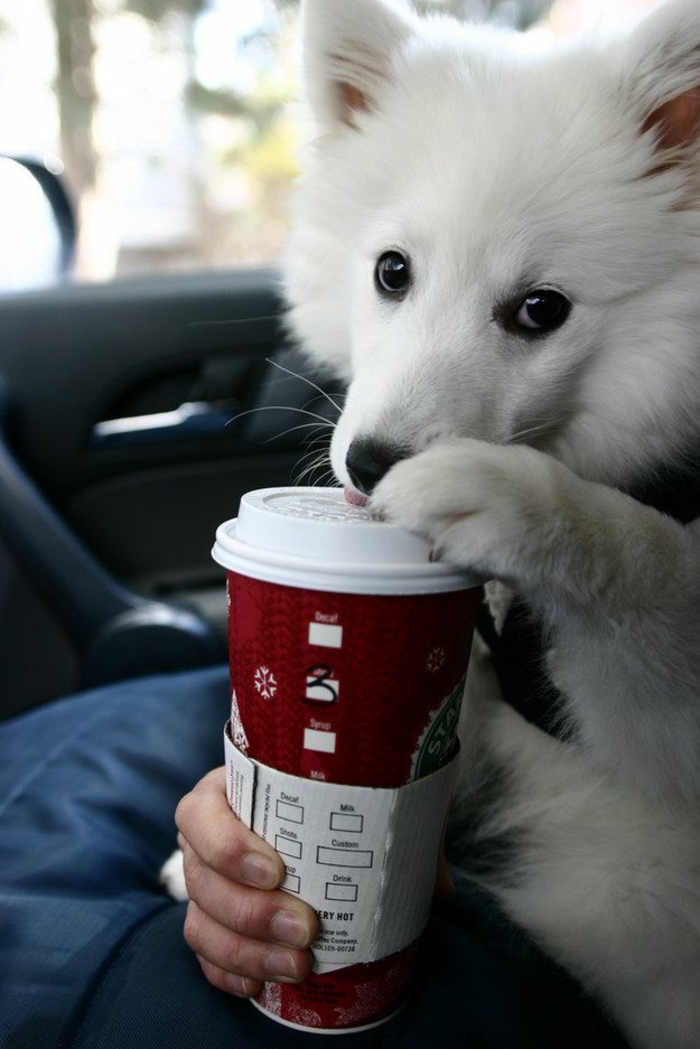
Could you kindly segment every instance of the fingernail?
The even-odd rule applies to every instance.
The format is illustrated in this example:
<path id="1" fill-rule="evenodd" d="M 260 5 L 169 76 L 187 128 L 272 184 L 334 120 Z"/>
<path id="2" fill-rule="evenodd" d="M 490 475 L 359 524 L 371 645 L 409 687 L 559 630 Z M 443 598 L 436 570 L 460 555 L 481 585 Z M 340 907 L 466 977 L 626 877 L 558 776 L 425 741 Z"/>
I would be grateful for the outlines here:
<path id="1" fill-rule="evenodd" d="M 241 867 L 244 879 L 249 883 L 263 889 L 272 889 L 278 884 L 278 872 L 271 860 L 259 853 L 247 853 L 241 861 Z"/>
<path id="2" fill-rule="evenodd" d="M 265 967 L 270 973 L 274 979 L 283 982 L 294 982 L 298 980 L 299 976 L 299 969 L 296 957 L 290 952 L 283 950 L 273 950 L 268 953 L 264 962 Z"/>
<path id="3" fill-rule="evenodd" d="M 308 944 L 310 933 L 307 923 L 293 912 L 281 911 L 275 914 L 271 921 L 271 932 L 276 941 L 296 947 L 304 947 Z"/>
<path id="4" fill-rule="evenodd" d="M 255 988 L 251 980 L 235 974 L 226 973 L 224 977 L 225 982 L 231 992 L 237 996 L 246 997 L 250 997 L 254 992 Z"/>

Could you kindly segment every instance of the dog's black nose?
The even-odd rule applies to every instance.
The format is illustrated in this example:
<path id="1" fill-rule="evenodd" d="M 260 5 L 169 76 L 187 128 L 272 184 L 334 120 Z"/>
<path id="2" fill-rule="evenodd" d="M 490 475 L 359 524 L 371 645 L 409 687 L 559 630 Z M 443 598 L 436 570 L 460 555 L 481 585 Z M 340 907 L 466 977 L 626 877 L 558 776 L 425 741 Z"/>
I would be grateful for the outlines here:
<path id="1" fill-rule="evenodd" d="M 346 458 L 346 467 L 353 485 L 364 494 L 369 495 L 375 486 L 392 466 L 406 456 L 405 451 L 395 446 L 377 441 L 370 438 L 356 438 L 351 442 Z"/>

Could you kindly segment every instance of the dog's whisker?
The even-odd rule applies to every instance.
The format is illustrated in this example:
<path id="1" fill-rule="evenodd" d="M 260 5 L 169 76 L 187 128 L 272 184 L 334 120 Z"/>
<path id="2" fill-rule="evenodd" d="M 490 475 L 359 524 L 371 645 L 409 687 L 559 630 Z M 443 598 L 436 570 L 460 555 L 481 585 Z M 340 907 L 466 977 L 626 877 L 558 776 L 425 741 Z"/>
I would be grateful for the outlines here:
<path id="1" fill-rule="evenodd" d="M 330 468 L 323 474 L 322 474 L 318 481 L 319 486 L 340 488 L 332 468 Z M 335 484 L 330 483 L 335 481 Z"/>
<path id="2" fill-rule="evenodd" d="M 309 435 L 305 435 L 304 440 L 310 445 L 325 442 L 329 447 L 331 442 L 332 437 L 328 427 L 325 427 L 321 424 L 315 424 L 315 427 L 318 432 L 314 434 L 314 430 L 310 429 Z"/>
<path id="3" fill-rule="evenodd" d="M 328 456 L 329 448 L 326 435 L 321 436 L 309 441 L 309 446 L 301 457 L 302 461 L 313 456 L 317 457 L 323 455 Z"/>
<path id="4" fill-rule="evenodd" d="M 304 443 L 309 446 L 318 445 L 324 442 L 330 444 L 328 432 L 322 432 L 315 435 L 310 430 L 309 434 L 305 435 L 303 439 Z"/>
<path id="5" fill-rule="evenodd" d="M 309 297 L 317 281 L 319 276 L 325 269 L 327 264 L 332 256 L 332 252 L 327 250 L 324 254 L 318 264 L 311 272 L 304 289 L 300 295 L 297 303 L 302 302 Z M 311 150 L 315 150 L 324 137 L 322 136 L 308 143 Z"/>
<path id="6" fill-rule="evenodd" d="M 312 483 L 313 487 L 319 487 L 324 486 L 325 480 L 329 475 L 329 471 L 325 469 L 325 471 L 315 477 Z"/>
<path id="7" fill-rule="evenodd" d="M 210 327 L 217 327 L 241 325 L 246 323 L 267 321 L 272 320 L 279 320 L 279 314 L 270 314 L 266 315 L 258 315 L 250 317 L 234 318 L 219 320 L 200 320 L 188 322 L 187 327 L 191 329 L 195 328 Z"/>
<path id="8" fill-rule="evenodd" d="M 299 407 L 280 405 L 267 405 L 246 410 L 237 414 L 227 421 L 225 425 L 229 425 L 234 422 L 248 415 L 263 411 L 273 410 L 292 411 L 305 415 L 318 420 L 333 429 L 337 424 L 318 414 Z"/>
<path id="9" fill-rule="evenodd" d="M 331 396 L 318 385 L 307 377 L 288 368 L 280 364 L 271 358 L 265 358 L 268 363 L 290 376 L 301 380 L 320 393 L 323 397 L 327 399 L 338 412 L 343 411 L 340 406 Z"/>
<path id="10" fill-rule="evenodd" d="M 317 449 L 311 449 L 301 456 L 297 464 L 297 468 L 302 468 L 307 469 L 317 462 L 320 456 L 322 456 L 326 453 L 321 452 Z"/>
<path id="11" fill-rule="evenodd" d="M 324 445 L 327 451 L 330 448 L 329 433 L 321 433 L 315 436 L 311 432 L 302 438 L 302 442 L 306 447 L 307 451 L 319 450 Z"/>
<path id="12" fill-rule="evenodd" d="M 551 431 L 557 425 L 551 420 L 528 427 L 516 432 L 508 437 L 505 444 L 521 443 L 526 439 L 541 435 Z"/>
<path id="13" fill-rule="evenodd" d="M 309 428 L 316 428 L 321 424 L 315 423 L 304 423 L 286 429 L 265 439 L 264 443 L 269 443 L 269 442 L 280 438 L 296 431 Z M 327 423 L 328 428 L 333 429 L 333 423 Z"/>
<path id="14" fill-rule="evenodd" d="M 325 442 L 320 444 L 317 440 L 316 442 L 311 442 L 309 446 L 303 454 L 302 459 L 309 459 L 314 456 L 325 455 L 328 457 L 329 451 L 329 447 Z"/>
<path id="15" fill-rule="evenodd" d="M 314 471 L 330 465 L 330 462 L 326 451 L 319 453 L 315 451 L 313 453 L 316 457 L 311 461 L 301 470 L 295 483 L 300 484 L 303 478 L 307 476 L 310 484 L 312 479 Z"/>
<path id="16" fill-rule="evenodd" d="M 312 455 L 317 457 L 320 455 L 327 455 L 327 448 L 319 448 L 315 442 L 312 442 L 312 447 L 306 449 L 301 458 L 311 458 Z"/>
<path id="17" fill-rule="evenodd" d="M 295 483 L 301 483 L 302 479 L 319 463 L 319 453 L 315 450 L 304 454 L 299 460 L 296 467 L 297 471 L 295 475 Z M 303 460 L 308 460 L 305 464 Z"/>

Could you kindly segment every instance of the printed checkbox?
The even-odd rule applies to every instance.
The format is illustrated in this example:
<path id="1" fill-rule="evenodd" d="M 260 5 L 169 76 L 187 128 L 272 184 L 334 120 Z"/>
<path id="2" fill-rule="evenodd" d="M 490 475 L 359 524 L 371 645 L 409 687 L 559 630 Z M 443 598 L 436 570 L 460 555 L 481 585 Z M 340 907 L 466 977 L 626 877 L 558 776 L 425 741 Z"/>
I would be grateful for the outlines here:
<path id="1" fill-rule="evenodd" d="M 359 814 L 338 812 L 332 812 L 330 818 L 330 829 L 333 830 L 354 833 L 361 833 L 363 829 L 364 816 Z"/>
<path id="2" fill-rule="evenodd" d="M 308 640 L 308 644 L 324 647 L 339 649 L 342 647 L 343 627 L 338 625 L 333 625 L 313 622 L 309 623 Z"/>
<path id="3" fill-rule="evenodd" d="M 280 888 L 296 894 L 300 893 L 300 876 L 291 874 L 288 873 Z"/>
<path id="4" fill-rule="evenodd" d="M 301 859 L 302 855 L 302 842 L 279 835 L 275 835 L 275 849 L 282 855 L 297 859 Z"/>
<path id="5" fill-rule="evenodd" d="M 276 804 L 276 812 L 277 818 L 298 824 L 303 824 L 304 820 L 304 810 L 303 806 L 278 800 Z"/>
<path id="6" fill-rule="evenodd" d="M 370 850 L 361 850 L 343 849 L 317 846 L 317 864 L 340 867 L 371 868 L 373 864 L 374 851 Z"/>
<path id="7" fill-rule="evenodd" d="M 318 679 L 308 678 L 306 688 L 306 698 L 318 702 L 332 703 L 337 701 L 339 694 L 339 681 L 328 678 Z"/>
<path id="8" fill-rule="evenodd" d="M 323 753 L 335 753 L 336 747 L 336 732 L 315 730 L 306 728 L 304 731 L 304 749 L 310 750 Z"/>
<path id="9" fill-rule="evenodd" d="M 356 902 L 358 898 L 358 886 L 349 884 L 326 883 L 326 889 L 325 898 L 331 901 Z"/>

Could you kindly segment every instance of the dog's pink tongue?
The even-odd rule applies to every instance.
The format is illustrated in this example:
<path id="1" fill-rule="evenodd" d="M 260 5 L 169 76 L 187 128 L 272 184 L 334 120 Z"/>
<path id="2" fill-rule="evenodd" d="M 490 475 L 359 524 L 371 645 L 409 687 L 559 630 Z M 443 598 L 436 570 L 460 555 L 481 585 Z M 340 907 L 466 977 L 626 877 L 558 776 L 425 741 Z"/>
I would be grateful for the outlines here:
<path id="1" fill-rule="evenodd" d="M 359 506 L 363 506 L 367 505 L 369 501 L 367 496 L 348 486 L 345 486 L 344 491 L 344 495 L 345 501 L 353 505 Z"/>

